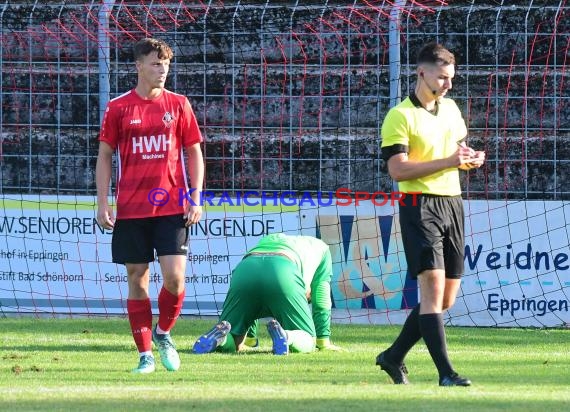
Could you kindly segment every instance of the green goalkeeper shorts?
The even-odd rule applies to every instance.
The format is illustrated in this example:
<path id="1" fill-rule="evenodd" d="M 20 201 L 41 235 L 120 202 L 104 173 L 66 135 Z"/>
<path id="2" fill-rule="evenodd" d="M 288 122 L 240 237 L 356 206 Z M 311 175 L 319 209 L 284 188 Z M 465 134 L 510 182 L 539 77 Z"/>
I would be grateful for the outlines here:
<path id="1" fill-rule="evenodd" d="M 224 303 L 220 320 L 227 320 L 232 326 L 232 335 L 245 335 L 249 327 L 256 319 L 270 317 L 277 319 L 285 330 L 304 330 L 312 336 L 316 335 L 310 307 L 307 301 L 305 287 L 302 275 L 296 264 L 286 257 L 277 255 L 251 255 L 244 258 L 233 271 L 229 289 Z"/>

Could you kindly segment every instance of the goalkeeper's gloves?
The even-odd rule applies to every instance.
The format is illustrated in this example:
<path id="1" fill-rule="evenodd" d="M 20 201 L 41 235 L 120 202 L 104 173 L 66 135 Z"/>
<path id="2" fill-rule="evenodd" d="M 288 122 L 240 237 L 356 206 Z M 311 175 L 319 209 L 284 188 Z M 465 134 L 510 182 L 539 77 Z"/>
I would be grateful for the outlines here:
<path id="1" fill-rule="evenodd" d="M 319 350 L 326 351 L 345 351 L 344 349 L 338 346 L 331 343 L 329 337 L 324 337 L 322 338 L 317 338 L 316 341 L 316 345 Z"/>
<path id="2" fill-rule="evenodd" d="M 257 337 L 252 337 L 246 336 L 246 337 L 244 340 L 244 345 L 248 347 L 254 348 L 259 346 L 259 342 Z"/>

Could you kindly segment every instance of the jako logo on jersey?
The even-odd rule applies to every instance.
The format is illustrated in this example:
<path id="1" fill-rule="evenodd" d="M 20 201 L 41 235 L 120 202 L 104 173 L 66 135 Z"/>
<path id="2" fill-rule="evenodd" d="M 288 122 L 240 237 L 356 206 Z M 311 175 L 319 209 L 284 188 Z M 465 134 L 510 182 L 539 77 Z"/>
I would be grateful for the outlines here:
<path id="1" fill-rule="evenodd" d="M 162 119 L 164 123 L 167 128 L 170 128 L 174 120 L 175 120 L 173 116 L 168 112 L 166 112 L 163 117 Z"/>
<path id="2" fill-rule="evenodd" d="M 156 136 L 148 136 L 132 137 L 132 153 L 135 154 L 140 153 L 142 154 L 160 152 L 165 152 L 170 149 L 171 141 L 170 136 L 168 137 L 164 134 L 160 134 Z"/>
<path id="3" fill-rule="evenodd" d="M 131 119 L 130 121 L 130 125 L 141 124 L 142 124 L 142 120 L 140 119 Z"/>

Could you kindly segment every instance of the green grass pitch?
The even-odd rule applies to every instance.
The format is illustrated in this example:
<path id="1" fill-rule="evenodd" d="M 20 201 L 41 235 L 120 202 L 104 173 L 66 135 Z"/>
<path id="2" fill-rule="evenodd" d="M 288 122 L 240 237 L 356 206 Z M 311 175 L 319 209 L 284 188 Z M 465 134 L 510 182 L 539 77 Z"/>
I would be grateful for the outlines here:
<path id="1" fill-rule="evenodd" d="M 260 349 L 242 354 L 223 354 L 193 355 L 190 350 L 196 338 L 212 326 L 215 320 L 180 319 L 172 333 L 181 355 L 182 365 L 178 372 L 168 372 L 158 363 L 156 373 L 142 376 L 129 373 L 139 359 L 125 318 L 93 318 L 65 319 L 18 317 L 0 317 L 0 409 L 8 411 L 244 411 L 460 411 L 555 411 L 567 409 L 570 404 L 570 331 L 562 329 L 447 328 L 450 357 L 457 371 L 471 379 L 474 385 L 467 388 L 439 388 L 435 368 L 424 345 L 420 342 L 406 358 L 412 384 L 404 386 L 390 384 L 387 375 L 374 365 L 376 354 L 390 344 L 400 330 L 400 326 L 333 325 L 333 341 L 348 351 L 342 353 L 320 352 L 307 355 L 274 356 L 270 353 L 271 342 L 265 330 L 261 328 Z"/>

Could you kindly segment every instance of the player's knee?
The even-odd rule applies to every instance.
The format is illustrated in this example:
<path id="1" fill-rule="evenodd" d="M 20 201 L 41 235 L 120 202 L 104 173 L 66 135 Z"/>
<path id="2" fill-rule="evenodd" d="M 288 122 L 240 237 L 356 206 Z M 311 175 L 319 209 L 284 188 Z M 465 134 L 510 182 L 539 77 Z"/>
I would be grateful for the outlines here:
<path id="1" fill-rule="evenodd" d="M 453 306 L 455 302 L 455 298 L 450 298 L 448 299 L 444 299 L 442 305 L 442 309 L 443 311 L 447 310 Z"/>

